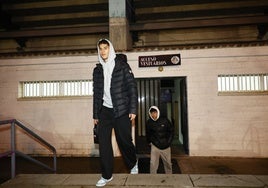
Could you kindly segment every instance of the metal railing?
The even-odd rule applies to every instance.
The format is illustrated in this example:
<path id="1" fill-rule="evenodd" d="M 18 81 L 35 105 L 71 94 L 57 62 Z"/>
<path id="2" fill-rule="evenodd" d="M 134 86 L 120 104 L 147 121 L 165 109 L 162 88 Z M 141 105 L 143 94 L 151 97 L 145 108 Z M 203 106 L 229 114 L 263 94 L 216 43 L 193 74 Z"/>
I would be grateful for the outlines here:
<path id="1" fill-rule="evenodd" d="M 23 157 L 45 168 L 54 172 L 56 172 L 56 149 L 46 141 L 35 133 L 22 124 L 22 123 L 15 119 L 11 119 L 9 120 L 4 120 L 0 121 L 0 126 L 2 125 L 11 124 L 11 150 L 3 153 L 0 153 L 0 158 L 5 157 L 11 155 L 11 178 L 14 178 L 16 174 L 15 170 L 16 168 L 16 155 L 22 156 Z M 33 158 L 32 157 L 21 152 L 16 150 L 16 142 L 15 131 L 16 125 L 25 131 L 26 131 L 26 133 L 35 138 L 35 141 L 40 143 L 44 145 L 46 148 L 52 152 L 53 152 L 54 164 L 53 162 L 54 166 L 53 168 Z"/>

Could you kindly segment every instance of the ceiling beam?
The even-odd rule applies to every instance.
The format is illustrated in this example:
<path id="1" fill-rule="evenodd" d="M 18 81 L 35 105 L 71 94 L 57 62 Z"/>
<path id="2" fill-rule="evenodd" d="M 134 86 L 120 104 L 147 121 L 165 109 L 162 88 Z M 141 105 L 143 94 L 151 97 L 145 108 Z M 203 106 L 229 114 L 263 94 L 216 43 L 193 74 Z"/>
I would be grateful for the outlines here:
<path id="1" fill-rule="evenodd" d="M 153 30 L 174 29 L 193 28 L 212 27 L 221 26 L 244 25 L 249 25 L 268 24 L 268 15 L 260 15 L 258 16 L 249 16 L 226 18 L 210 18 L 204 19 L 182 20 L 163 22 L 135 23 L 130 25 L 130 31 L 147 31 Z M 102 25 L 100 26 L 96 26 L 74 27 L 62 28 L 44 29 L 26 30 L 4 31 L 0 32 L 0 39 L 7 39 L 25 37 L 25 38 L 42 37 L 64 36 L 92 34 L 101 33 L 109 33 L 109 25 Z"/>
<path id="2" fill-rule="evenodd" d="M 218 18 L 197 19 L 187 20 L 168 21 L 162 22 L 153 22 L 143 23 L 131 24 L 130 26 L 130 30 L 133 31 L 144 31 L 168 29 L 198 28 L 207 27 L 223 26 L 240 25 L 244 25 L 261 24 L 268 23 L 268 15 L 262 15 L 258 16 L 248 16 L 238 17 Z"/>
<path id="3" fill-rule="evenodd" d="M 109 31 L 109 26 L 104 25 L 102 26 L 97 26 L 73 27 L 61 28 L 45 29 L 25 30 L 8 31 L 4 31 L 0 32 L 0 39 L 22 38 L 45 37 L 61 36 L 74 35 L 92 34 L 99 33 L 108 33 Z"/>

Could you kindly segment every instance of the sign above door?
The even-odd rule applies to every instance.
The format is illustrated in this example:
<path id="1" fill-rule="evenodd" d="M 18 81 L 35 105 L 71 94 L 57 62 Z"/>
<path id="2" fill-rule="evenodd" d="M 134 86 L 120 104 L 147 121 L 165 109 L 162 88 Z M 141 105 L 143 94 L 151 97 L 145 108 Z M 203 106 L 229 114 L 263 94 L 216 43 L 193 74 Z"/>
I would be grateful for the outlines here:
<path id="1" fill-rule="evenodd" d="M 173 66 L 180 65 L 181 63 L 181 61 L 180 54 L 171 54 L 167 55 L 163 55 L 145 56 L 140 56 L 138 57 L 139 61 L 139 67 L 150 67 L 167 66 Z"/>

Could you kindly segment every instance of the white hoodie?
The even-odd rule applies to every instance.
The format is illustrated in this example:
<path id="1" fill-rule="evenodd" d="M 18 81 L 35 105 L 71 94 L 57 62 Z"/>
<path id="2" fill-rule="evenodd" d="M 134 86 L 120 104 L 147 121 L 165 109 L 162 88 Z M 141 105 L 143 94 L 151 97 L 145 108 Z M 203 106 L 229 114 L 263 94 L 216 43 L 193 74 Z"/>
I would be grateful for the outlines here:
<path id="1" fill-rule="evenodd" d="M 106 62 L 102 59 L 101 54 L 100 56 L 99 47 L 97 43 L 98 55 L 98 57 L 99 61 L 103 68 L 104 82 L 104 86 L 103 105 L 109 108 L 113 108 L 113 106 L 110 91 L 112 74 L 115 64 L 115 60 L 116 54 L 113 46 L 111 42 L 107 39 L 105 39 L 108 43 L 109 41 L 110 48 L 109 52 L 109 56 Z M 101 40 L 103 40 L 102 38 Z"/>
<path id="2" fill-rule="evenodd" d="M 156 106 L 152 106 L 150 107 L 148 112 L 150 117 L 153 121 L 157 121 L 159 119 L 160 115 L 160 111 L 158 107 Z M 157 118 L 154 120 L 151 116 L 150 110 L 152 109 L 155 109 L 158 113 Z"/>

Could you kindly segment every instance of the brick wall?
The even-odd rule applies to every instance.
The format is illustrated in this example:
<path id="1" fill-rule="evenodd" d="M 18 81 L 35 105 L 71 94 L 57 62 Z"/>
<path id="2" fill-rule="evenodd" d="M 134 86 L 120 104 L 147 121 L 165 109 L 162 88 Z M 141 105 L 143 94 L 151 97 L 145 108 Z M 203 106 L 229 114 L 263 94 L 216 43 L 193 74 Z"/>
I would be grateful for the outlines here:
<path id="1" fill-rule="evenodd" d="M 268 115 L 268 95 L 238 96 L 217 96 L 217 75 L 222 74 L 268 73 L 268 47 L 228 48 L 185 50 L 138 52 L 130 52 L 126 53 L 136 78 L 157 77 L 174 77 L 187 76 L 189 142 L 190 156 L 229 156 L 252 157 L 268 157 Z M 36 100 L 26 101 L 18 100 L 18 81 L 51 80 L 62 80 L 91 79 L 93 69 L 98 59 L 95 54 L 91 56 L 50 57 L 11 59 L 0 59 L 0 119 L 16 118 L 53 145 L 57 150 L 58 156 L 93 156 L 98 155 L 98 146 L 93 144 L 92 131 L 93 122 L 92 117 L 92 97 L 77 99 L 72 98 L 55 100 Z M 157 67 L 147 68 L 138 68 L 138 55 L 145 55 L 174 54 L 172 53 L 181 53 L 181 66 L 175 67 L 165 67 L 161 73 Z M 22 131 L 17 128 L 17 147 L 21 152 L 37 155 L 46 155 L 50 154 L 41 145 L 35 142 Z M 9 150 L 10 137 L 9 126 L 0 126 L 0 153 Z M 119 155 L 115 140 L 113 136 L 115 154 Z"/>

